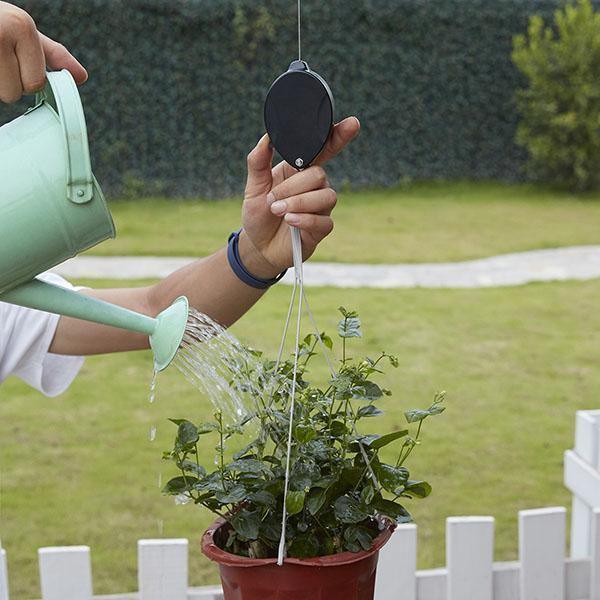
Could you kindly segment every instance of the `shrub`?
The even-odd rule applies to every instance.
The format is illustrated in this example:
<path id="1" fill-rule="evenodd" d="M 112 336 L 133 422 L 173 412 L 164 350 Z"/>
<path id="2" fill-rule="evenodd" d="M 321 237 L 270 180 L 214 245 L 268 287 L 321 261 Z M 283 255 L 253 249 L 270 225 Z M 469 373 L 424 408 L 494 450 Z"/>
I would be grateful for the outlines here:
<path id="1" fill-rule="evenodd" d="M 526 35 L 518 35 L 514 38 L 513 60 L 528 80 L 528 88 L 518 91 L 518 105 L 523 117 L 517 131 L 517 143 L 526 147 L 530 156 L 529 167 L 533 176 L 555 183 L 564 184 L 579 191 L 600 187 L 600 13 L 595 13 L 590 0 L 578 0 L 577 4 L 570 4 L 555 12 L 555 23 L 547 27 L 540 16 L 531 17 Z"/>

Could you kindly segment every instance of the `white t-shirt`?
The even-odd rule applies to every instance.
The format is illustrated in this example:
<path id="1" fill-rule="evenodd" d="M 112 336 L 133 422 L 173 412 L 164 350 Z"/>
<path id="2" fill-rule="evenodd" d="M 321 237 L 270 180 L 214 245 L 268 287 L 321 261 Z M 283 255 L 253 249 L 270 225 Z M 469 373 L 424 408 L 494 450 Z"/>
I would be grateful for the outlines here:
<path id="1" fill-rule="evenodd" d="M 50 353 L 49 348 L 53 340 L 60 316 L 1 302 L 0 303 L 0 384 L 11 375 L 17 376 L 31 386 L 49 397 L 54 397 L 64 392 L 76 377 L 84 362 L 83 357 L 64 356 Z M 70 284 L 56 274 L 47 273 L 39 276 L 40 279 L 65 287 L 74 288 Z"/>

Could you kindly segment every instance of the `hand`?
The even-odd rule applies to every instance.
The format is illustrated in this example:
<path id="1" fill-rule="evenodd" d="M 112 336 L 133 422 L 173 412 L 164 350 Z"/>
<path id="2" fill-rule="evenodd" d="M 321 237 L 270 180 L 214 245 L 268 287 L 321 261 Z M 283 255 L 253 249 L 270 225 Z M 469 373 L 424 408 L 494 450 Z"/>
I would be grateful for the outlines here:
<path id="1" fill-rule="evenodd" d="M 299 172 L 285 161 L 272 168 L 273 151 L 270 146 L 268 135 L 263 137 L 248 157 L 248 177 L 243 208 L 243 220 L 244 230 L 240 237 L 240 252 L 242 260 L 248 269 L 255 277 L 272 278 L 293 264 L 290 225 L 298 227 L 301 231 L 304 261 L 314 253 L 317 246 L 333 229 L 333 221 L 330 215 L 336 203 L 336 192 L 331 189 L 322 165 L 335 156 L 359 134 L 360 124 L 356 117 L 349 117 L 336 125 L 326 146 L 313 166 Z"/>
<path id="2" fill-rule="evenodd" d="M 32 94 L 44 88 L 47 68 L 54 70 L 66 69 L 71 73 L 77 84 L 85 83 L 88 76 L 82 65 L 69 53 L 65 47 L 44 35 L 37 30 L 35 23 L 28 13 L 13 5 L 0 1 L 0 101 L 10 103 L 19 100 L 23 94 Z"/>

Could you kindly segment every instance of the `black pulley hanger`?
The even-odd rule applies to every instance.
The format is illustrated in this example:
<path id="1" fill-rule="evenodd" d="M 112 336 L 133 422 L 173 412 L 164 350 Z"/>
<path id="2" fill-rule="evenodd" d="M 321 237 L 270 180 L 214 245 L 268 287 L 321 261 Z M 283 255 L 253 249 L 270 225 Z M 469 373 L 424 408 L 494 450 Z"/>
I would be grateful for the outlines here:
<path id="1" fill-rule="evenodd" d="M 277 78 L 271 86 L 267 95 L 264 108 L 265 125 L 272 144 L 285 161 L 299 169 L 307 168 L 317 157 L 323 149 L 332 130 L 334 121 L 334 102 L 332 93 L 326 81 L 302 60 L 301 43 L 301 0 L 298 0 L 298 59 L 291 63 L 288 70 Z"/>

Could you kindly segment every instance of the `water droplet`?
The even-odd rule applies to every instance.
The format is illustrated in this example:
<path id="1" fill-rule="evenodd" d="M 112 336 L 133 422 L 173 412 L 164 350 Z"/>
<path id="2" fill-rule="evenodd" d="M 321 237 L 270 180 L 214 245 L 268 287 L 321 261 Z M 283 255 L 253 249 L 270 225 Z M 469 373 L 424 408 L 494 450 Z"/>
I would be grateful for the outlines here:
<path id="1" fill-rule="evenodd" d="M 185 494 L 180 494 L 176 496 L 174 500 L 176 505 L 184 505 L 188 504 L 191 500 L 191 498 Z"/>
<path id="2" fill-rule="evenodd" d="M 151 442 L 155 441 L 156 437 L 157 430 L 156 426 L 152 426 L 149 431 L 149 439 Z"/>
<path id="3" fill-rule="evenodd" d="M 164 522 L 162 519 L 158 519 L 157 521 L 157 525 L 158 535 L 161 536 L 164 534 Z"/>

